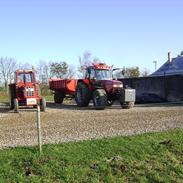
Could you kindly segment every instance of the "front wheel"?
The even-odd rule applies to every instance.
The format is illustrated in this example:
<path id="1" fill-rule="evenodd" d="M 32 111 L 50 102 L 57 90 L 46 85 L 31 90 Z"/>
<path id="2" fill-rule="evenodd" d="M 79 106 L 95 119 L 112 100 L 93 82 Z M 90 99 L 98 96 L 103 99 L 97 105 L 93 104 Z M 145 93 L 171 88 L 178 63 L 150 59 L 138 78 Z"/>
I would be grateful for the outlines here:
<path id="1" fill-rule="evenodd" d="M 15 98 L 14 101 L 14 112 L 18 113 L 19 111 L 19 106 L 18 99 Z"/>
<path id="2" fill-rule="evenodd" d="M 107 95 L 104 89 L 96 89 L 93 93 L 93 103 L 95 108 L 98 109 L 105 109 L 105 108 L 107 104 Z"/>

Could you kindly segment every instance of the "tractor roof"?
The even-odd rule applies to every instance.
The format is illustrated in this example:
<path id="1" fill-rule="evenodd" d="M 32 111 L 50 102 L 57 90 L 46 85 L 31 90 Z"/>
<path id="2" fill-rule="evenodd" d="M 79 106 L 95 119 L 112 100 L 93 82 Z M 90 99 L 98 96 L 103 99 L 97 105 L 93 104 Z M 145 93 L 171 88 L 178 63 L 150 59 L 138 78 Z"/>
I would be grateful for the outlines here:
<path id="1" fill-rule="evenodd" d="M 107 70 L 111 70 L 112 68 L 112 67 L 107 65 L 104 63 L 100 63 L 96 64 L 93 64 L 94 68 L 96 69 Z"/>
<path id="2" fill-rule="evenodd" d="M 19 73 L 32 73 L 36 71 L 32 70 L 17 70 L 14 72 Z"/>

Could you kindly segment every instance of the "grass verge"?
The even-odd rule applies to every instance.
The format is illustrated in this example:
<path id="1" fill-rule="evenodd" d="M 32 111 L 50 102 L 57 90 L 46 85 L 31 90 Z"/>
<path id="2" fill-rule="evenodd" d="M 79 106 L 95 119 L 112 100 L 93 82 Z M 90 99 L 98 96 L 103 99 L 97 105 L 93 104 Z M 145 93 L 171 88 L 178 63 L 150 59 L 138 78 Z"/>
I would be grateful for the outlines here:
<path id="1" fill-rule="evenodd" d="M 149 133 L 141 135 L 126 137 L 118 137 L 106 139 L 86 141 L 73 143 L 69 143 L 54 145 L 43 145 L 43 155 L 39 156 L 36 147 L 24 148 L 14 148 L 0 151 L 0 182 L 62 182 L 74 183 L 77 182 L 110 182 L 108 183 L 117 182 L 153 182 L 151 183 L 160 182 L 182 182 L 183 178 L 183 130 L 176 130 L 160 133 Z"/>

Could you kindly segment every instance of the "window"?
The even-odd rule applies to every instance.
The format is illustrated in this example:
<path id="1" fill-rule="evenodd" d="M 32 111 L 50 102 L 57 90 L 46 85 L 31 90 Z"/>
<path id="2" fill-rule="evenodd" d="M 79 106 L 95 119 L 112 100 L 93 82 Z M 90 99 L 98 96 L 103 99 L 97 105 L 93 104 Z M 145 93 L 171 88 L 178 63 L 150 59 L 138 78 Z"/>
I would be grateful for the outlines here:
<path id="1" fill-rule="evenodd" d="M 112 80 L 112 71 L 110 70 L 96 70 L 96 76 L 97 80 Z"/>
<path id="2" fill-rule="evenodd" d="M 24 74 L 22 73 L 23 74 L 19 74 L 18 77 L 18 82 L 24 82 Z"/>
<path id="3" fill-rule="evenodd" d="M 22 83 L 20 82 L 27 83 L 32 83 L 33 81 L 33 74 L 31 73 L 25 73 L 27 74 L 22 73 L 18 75 L 18 82 Z"/>
<path id="4" fill-rule="evenodd" d="M 31 82 L 30 83 L 33 81 L 32 74 L 31 73 L 26 73 L 25 76 L 25 83 Z"/>

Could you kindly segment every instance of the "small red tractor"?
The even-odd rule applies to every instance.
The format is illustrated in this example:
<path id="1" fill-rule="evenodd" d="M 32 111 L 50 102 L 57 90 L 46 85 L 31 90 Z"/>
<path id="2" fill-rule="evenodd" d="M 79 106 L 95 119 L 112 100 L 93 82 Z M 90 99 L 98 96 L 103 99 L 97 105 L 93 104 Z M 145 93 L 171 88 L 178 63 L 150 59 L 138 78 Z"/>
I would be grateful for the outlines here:
<path id="1" fill-rule="evenodd" d="M 46 103 L 45 99 L 40 97 L 40 93 L 39 86 L 38 82 L 36 80 L 35 71 L 33 70 L 18 70 L 16 71 L 15 72 L 15 83 L 13 83 L 9 85 L 10 103 L 10 109 L 14 109 L 16 113 L 17 112 L 19 111 L 19 107 L 22 106 L 31 106 L 35 108 L 38 106 L 36 105 L 40 105 L 40 109 L 44 112 L 46 108 Z"/>
<path id="2" fill-rule="evenodd" d="M 106 106 L 108 106 L 112 105 L 115 100 L 119 101 L 122 108 L 124 108 L 128 109 L 133 107 L 134 106 L 135 98 L 135 90 L 130 88 L 126 88 L 124 87 L 122 82 L 113 79 L 113 71 L 112 67 L 105 65 L 107 64 L 100 63 L 102 64 L 96 64 L 87 68 L 86 67 L 86 71 L 85 78 L 83 79 L 74 80 L 62 79 L 50 80 L 49 85 L 51 90 L 54 91 L 54 99 L 55 103 L 59 103 L 60 104 L 62 103 L 64 98 L 68 96 L 72 96 L 75 97 L 75 100 L 78 106 L 83 107 L 84 107 L 88 106 L 90 101 L 93 100 L 94 107 L 97 109 L 105 109 Z"/>

